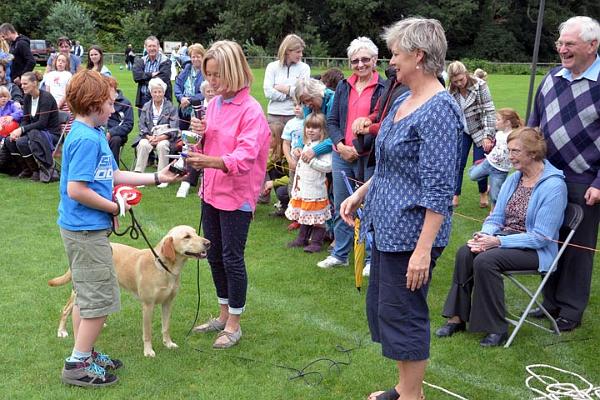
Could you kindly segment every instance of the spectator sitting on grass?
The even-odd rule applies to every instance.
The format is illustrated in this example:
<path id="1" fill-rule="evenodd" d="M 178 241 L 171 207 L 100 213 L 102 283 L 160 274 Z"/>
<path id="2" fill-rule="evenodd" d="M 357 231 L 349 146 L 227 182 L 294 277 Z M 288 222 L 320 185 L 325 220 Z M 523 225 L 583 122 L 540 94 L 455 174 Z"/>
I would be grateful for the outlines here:
<path id="1" fill-rule="evenodd" d="M 274 189 L 279 203 L 276 211 L 273 212 L 269 215 L 280 217 L 284 217 L 289 201 L 288 186 L 289 182 L 288 165 L 283 149 L 283 139 L 281 138 L 284 126 L 283 124 L 277 121 L 269 122 L 269 127 L 271 131 L 271 138 L 268 162 L 267 163 L 267 179 L 263 185 L 262 194 L 270 199 L 270 192 Z"/>

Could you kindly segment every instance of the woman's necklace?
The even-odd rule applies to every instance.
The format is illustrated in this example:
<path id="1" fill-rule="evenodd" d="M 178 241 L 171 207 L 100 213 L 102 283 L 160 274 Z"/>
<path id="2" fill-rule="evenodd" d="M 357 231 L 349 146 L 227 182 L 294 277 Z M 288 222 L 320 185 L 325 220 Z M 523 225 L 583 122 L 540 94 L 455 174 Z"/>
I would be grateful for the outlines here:
<path id="1" fill-rule="evenodd" d="M 544 169 L 544 165 L 542 164 L 539 170 L 534 174 L 528 177 L 522 176 L 521 181 L 522 179 L 523 184 L 528 186 L 536 182 L 543 171 Z"/>

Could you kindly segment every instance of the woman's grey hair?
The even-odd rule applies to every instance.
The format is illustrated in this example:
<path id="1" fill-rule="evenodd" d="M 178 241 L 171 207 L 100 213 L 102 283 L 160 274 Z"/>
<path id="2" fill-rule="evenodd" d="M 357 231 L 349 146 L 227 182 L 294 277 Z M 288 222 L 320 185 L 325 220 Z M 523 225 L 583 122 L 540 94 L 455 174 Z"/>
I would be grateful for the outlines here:
<path id="1" fill-rule="evenodd" d="M 302 78 L 297 80 L 296 84 L 295 95 L 295 101 L 299 104 L 301 104 L 300 98 L 303 96 L 307 96 L 311 98 L 315 98 L 318 97 L 323 98 L 326 87 L 321 81 L 311 78 L 307 80 Z"/>
<path id="2" fill-rule="evenodd" d="M 150 91 L 155 88 L 161 88 L 164 94 L 165 91 L 166 92 L 167 87 L 166 83 L 163 82 L 162 79 L 158 78 L 152 78 L 148 83 L 148 87 Z"/>
<path id="3" fill-rule="evenodd" d="M 597 20 L 586 16 L 575 16 L 560 24 L 559 27 L 559 33 L 562 34 L 565 29 L 578 28 L 580 29 L 579 37 L 586 42 L 590 42 L 594 40 L 600 42 L 600 25 Z"/>
<path id="4" fill-rule="evenodd" d="M 208 85 L 209 87 L 209 82 L 205 80 L 201 83 L 200 87 L 200 91 L 203 96 L 206 97 L 206 92 Z"/>
<path id="5" fill-rule="evenodd" d="M 406 52 L 411 52 L 417 50 L 422 50 L 425 54 L 421 65 L 424 71 L 437 76 L 443 71 L 445 58 L 447 49 L 447 43 L 444 30 L 440 22 L 435 19 L 429 19 L 418 17 L 410 17 L 397 22 L 391 26 L 384 29 L 382 37 L 386 42 L 388 47 L 392 49 L 396 46 Z"/>
<path id="6" fill-rule="evenodd" d="M 358 37 L 351 42 L 347 49 L 347 54 L 349 59 L 356 53 L 360 50 L 364 49 L 368 51 L 371 57 L 378 57 L 378 49 L 371 39 L 367 37 Z"/>

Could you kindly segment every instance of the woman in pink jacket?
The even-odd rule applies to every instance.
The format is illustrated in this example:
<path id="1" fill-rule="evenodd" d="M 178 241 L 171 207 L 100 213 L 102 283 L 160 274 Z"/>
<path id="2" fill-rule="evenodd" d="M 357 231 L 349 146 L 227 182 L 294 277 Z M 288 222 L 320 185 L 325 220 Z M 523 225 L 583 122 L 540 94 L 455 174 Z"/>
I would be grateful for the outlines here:
<path id="1" fill-rule="evenodd" d="M 266 171 L 270 137 L 270 130 L 260 105 L 249 93 L 252 74 L 241 48 L 237 43 L 229 41 L 218 41 L 212 45 L 205 55 L 202 66 L 203 75 L 218 95 L 209 103 L 204 120 L 191 119 L 191 129 L 203 135 L 203 153 L 191 152 L 186 161 L 195 169 L 204 169 L 204 178 L 201 190 L 202 202 L 202 224 L 205 237 L 212 242 L 208 255 L 220 310 L 218 318 L 212 319 L 194 328 L 195 332 L 219 332 L 213 347 L 218 348 L 228 348 L 236 344 L 241 338 L 240 316 L 246 306 L 247 276 L 244 260 L 244 251 L 250 222 L 254 212 Z"/>

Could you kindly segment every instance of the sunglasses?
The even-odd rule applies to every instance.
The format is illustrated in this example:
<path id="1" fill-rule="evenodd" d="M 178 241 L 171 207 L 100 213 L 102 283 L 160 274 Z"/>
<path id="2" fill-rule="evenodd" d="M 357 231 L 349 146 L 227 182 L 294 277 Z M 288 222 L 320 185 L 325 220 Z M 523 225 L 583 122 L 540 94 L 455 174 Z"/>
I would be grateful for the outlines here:
<path id="1" fill-rule="evenodd" d="M 364 57 L 360 58 L 353 59 L 349 62 L 353 65 L 357 65 L 361 62 L 364 64 L 371 62 L 372 58 L 370 57 Z"/>

